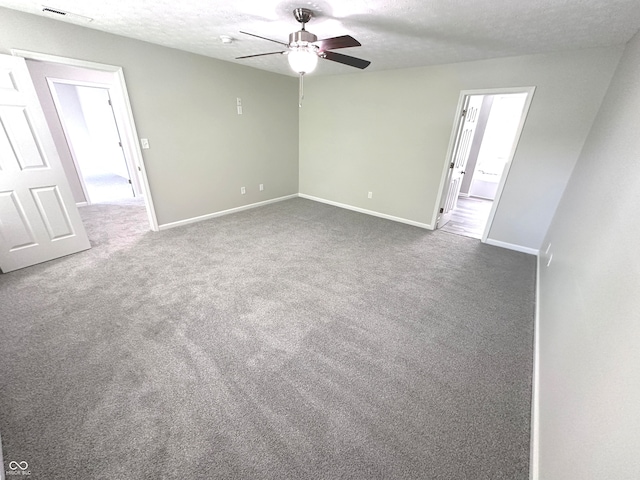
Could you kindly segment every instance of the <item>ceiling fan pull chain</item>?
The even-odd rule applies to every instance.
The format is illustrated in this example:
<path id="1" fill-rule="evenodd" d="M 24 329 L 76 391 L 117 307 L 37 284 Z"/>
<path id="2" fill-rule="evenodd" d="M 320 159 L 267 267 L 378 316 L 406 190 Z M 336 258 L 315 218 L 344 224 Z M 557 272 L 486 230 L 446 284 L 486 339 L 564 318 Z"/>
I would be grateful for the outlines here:
<path id="1" fill-rule="evenodd" d="M 304 72 L 299 73 L 299 106 L 301 109 L 304 96 L 304 92 L 303 81 Z"/>

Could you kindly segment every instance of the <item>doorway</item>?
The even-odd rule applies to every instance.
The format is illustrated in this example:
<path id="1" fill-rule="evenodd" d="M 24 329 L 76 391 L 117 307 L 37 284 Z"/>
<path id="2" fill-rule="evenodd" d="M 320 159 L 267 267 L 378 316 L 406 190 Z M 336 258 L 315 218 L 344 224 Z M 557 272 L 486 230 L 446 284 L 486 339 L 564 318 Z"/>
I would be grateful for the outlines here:
<path id="1" fill-rule="evenodd" d="M 441 204 L 437 215 L 436 228 L 452 233 L 486 241 L 512 161 L 533 94 L 533 87 L 519 89 L 511 89 L 462 92 L 460 100 L 461 105 L 459 118 L 452 134 L 452 144 L 450 148 L 441 195 Z"/>
<path id="2" fill-rule="evenodd" d="M 88 205 L 87 198 L 79 170 L 71 155 L 68 141 L 62 127 L 50 88 L 50 80 L 85 87 L 107 89 L 112 105 L 121 145 L 126 162 L 129 178 L 132 182 L 128 188 L 132 189 L 131 197 L 133 202 L 138 205 L 144 205 L 150 229 L 154 231 L 159 230 L 155 208 L 137 132 L 122 67 L 23 50 L 12 49 L 12 54 L 26 59 L 31 77 L 46 117 L 49 129 L 61 158 L 64 173 L 69 182 L 77 206 Z"/>
<path id="3" fill-rule="evenodd" d="M 87 204 L 115 201 L 140 196 L 140 192 L 136 191 L 137 181 L 134 185 L 134 168 L 129 163 L 124 152 L 121 135 L 117 123 L 109 86 L 105 85 L 85 83 L 81 84 L 75 81 L 48 78 L 48 85 L 74 162 Z"/>

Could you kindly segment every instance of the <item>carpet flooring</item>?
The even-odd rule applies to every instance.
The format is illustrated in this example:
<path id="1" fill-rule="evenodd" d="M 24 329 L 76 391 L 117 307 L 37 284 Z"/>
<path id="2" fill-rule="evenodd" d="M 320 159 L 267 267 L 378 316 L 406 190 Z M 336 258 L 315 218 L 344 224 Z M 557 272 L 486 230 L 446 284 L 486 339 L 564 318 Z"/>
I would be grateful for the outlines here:
<path id="1" fill-rule="evenodd" d="M 131 203 L 85 206 L 81 211 L 93 249 L 0 276 L 0 429 L 7 472 L 10 462 L 27 462 L 32 479 L 528 479 L 535 268 L 535 257 L 490 246 L 469 238 L 429 231 L 301 199 L 294 199 L 162 232 L 149 232 L 144 207 Z"/>

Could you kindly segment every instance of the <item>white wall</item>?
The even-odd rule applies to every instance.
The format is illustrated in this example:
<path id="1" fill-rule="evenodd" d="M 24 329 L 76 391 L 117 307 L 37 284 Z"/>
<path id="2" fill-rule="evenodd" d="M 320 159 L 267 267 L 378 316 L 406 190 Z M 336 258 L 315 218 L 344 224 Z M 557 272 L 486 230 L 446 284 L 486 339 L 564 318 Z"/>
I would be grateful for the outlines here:
<path id="1" fill-rule="evenodd" d="M 96 170 L 102 173 L 112 173 L 128 180 L 130 176 L 122 149 L 119 145 L 120 137 L 116 123 L 114 111 L 109 104 L 110 100 L 109 90 L 102 88 L 98 88 L 82 86 L 75 86 L 91 141 L 91 155 L 89 159 L 93 164 Z"/>
<path id="2" fill-rule="evenodd" d="M 291 194 L 298 193 L 298 122 L 297 79 L 109 34 L 41 17 L 0 8 L 0 53 L 9 53 L 12 48 L 28 50 L 123 67 L 139 137 L 149 138 L 151 149 L 142 151 L 158 220 L 161 225 Z M 236 97 L 243 98 L 244 115 L 236 114 Z M 247 195 L 240 195 L 240 186 L 247 187 Z M 266 185 L 263 193 L 257 189 L 260 183 Z"/>
<path id="3" fill-rule="evenodd" d="M 78 95 L 78 90 L 74 85 L 68 84 L 54 84 L 56 94 L 59 100 L 60 110 L 57 115 L 64 123 L 68 137 L 68 143 L 72 146 L 74 154 L 80 165 L 81 170 L 86 174 L 89 166 L 92 152 L 91 138 L 80 99 Z"/>
<path id="4" fill-rule="evenodd" d="M 472 177 L 472 181 L 469 193 L 473 196 L 494 200 L 497 192 L 498 186 L 514 146 L 515 139 L 524 111 L 524 106 L 529 94 L 523 93 L 514 94 L 494 95 L 491 111 L 478 155 L 473 167 L 467 166 L 466 170 L 468 175 Z"/>
<path id="5" fill-rule="evenodd" d="M 81 203 L 86 201 L 78 175 L 65 136 L 47 81 L 48 77 L 108 84 L 114 81 L 114 73 L 87 70 L 61 65 L 50 64 L 45 62 L 38 62 L 27 60 L 27 65 L 48 125 L 61 160 L 65 173 L 70 185 L 76 203 Z"/>
<path id="6" fill-rule="evenodd" d="M 515 57 L 411 69 L 377 72 L 358 72 L 349 75 L 316 77 L 310 76 L 307 82 L 304 105 L 300 113 L 300 191 L 305 194 L 430 225 L 437 201 L 460 90 L 532 86 L 537 87 L 520 142 L 489 237 L 495 240 L 535 249 L 540 246 L 559 200 L 620 57 L 622 46 L 552 54 Z M 373 191 L 373 199 L 367 200 L 367 191 Z"/>
<path id="7" fill-rule="evenodd" d="M 640 162 L 640 33 L 628 45 L 555 216 L 544 245 L 551 243 L 552 262 L 549 267 L 541 267 L 539 299 L 540 303 L 539 466 L 541 480 L 635 480 L 640 478 L 640 248 L 640 175 L 638 171 Z"/>

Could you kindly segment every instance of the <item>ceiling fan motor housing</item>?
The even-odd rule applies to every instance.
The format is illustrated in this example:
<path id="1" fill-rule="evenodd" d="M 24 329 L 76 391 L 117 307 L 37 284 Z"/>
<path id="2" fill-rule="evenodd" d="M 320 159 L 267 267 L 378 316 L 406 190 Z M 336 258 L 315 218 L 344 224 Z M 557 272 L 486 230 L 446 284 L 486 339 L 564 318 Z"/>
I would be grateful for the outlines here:
<path id="1" fill-rule="evenodd" d="M 302 30 L 291 33 L 289 36 L 289 46 L 303 46 L 313 42 L 317 41 L 317 36 L 305 30 Z"/>

